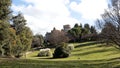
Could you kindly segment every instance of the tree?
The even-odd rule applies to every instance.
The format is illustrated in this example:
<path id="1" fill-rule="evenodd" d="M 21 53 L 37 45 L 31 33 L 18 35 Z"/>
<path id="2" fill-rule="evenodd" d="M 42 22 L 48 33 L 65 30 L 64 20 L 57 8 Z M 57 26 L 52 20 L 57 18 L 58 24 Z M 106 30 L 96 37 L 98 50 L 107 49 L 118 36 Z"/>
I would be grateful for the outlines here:
<path id="1" fill-rule="evenodd" d="M 13 25 L 15 30 L 16 30 L 16 34 L 18 34 L 23 30 L 25 25 L 26 25 L 26 21 L 24 17 L 20 12 L 17 16 L 13 16 L 11 20 L 13 21 Z"/>
<path id="2" fill-rule="evenodd" d="M 17 34 L 18 39 L 21 39 L 19 40 L 21 44 L 20 48 L 21 47 L 23 47 L 19 49 L 22 49 L 18 51 L 22 51 L 18 53 L 24 53 L 30 49 L 31 48 L 32 40 L 33 35 L 32 32 L 29 27 L 25 26 L 26 25 L 26 21 L 23 15 L 21 13 L 19 14 L 16 16 L 15 16 L 12 18 L 13 26 L 16 31 L 16 36 Z M 18 56 L 19 56 L 19 55 L 18 54 Z"/>
<path id="3" fill-rule="evenodd" d="M 50 32 L 52 33 L 47 33 L 46 36 L 46 41 L 47 41 L 51 44 L 56 46 L 61 43 L 64 42 L 68 42 L 69 40 L 69 39 L 65 34 L 63 31 L 56 30 L 55 28 Z"/>
<path id="4" fill-rule="evenodd" d="M 84 30 L 85 34 L 90 34 L 90 25 L 88 24 L 84 24 L 84 28 L 85 32 Z"/>
<path id="5" fill-rule="evenodd" d="M 45 38 L 41 35 L 40 34 L 36 34 L 33 38 L 32 45 L 32 47 L 43 47 L 44 39 Z"/>
<path id="6" fill-rule="evenodd" d="M 73 28 L 78 27 L 80 26 L 76 23 L 74 26 L 75 27 Z"/>
<path id="7" fill-rule="evenodd" d="M 10 39 L 8 38 L 10 37 L 9 30 L 9 24 L 5 22 L 0 20 L 0 55 L 3 56 L 4 56 L 5 51 L 3 47 L 6 45 L 8 44 L 6 43 L 8 43 Z"/>
<path id="8" fill-rule="evenodd" d="M 11 12 L 10 8 L 11 4 L 11 0 L 1 0 L 0 3 L 0 56 L 4 56 L 5 54 L 5 48 L 3 47 L 8 46 L 9 46 L 8 43 L 10 39 L 10 32 L 9 28 L 10 26 L 9 21 Z"/>
<path id="9" fill-rule="evenodd" d="M 57 47 L 54 52 L 53 57 L 54 58 L 65 58 L 69 56 L 71 52 L 71 51 L 72 50 L 68 49 L 68 45 L 65 43 L 61 43 L 60 46 Z"/>
<path id="10" fill-rule="evenodd" d="M 97 32 L 94 26 L 91 26 L 90 31 L 90 33 L 94 34 L 98 33 Z"/>
<path id="11" fill-rule="evenodd" d="M 77 24 L 76 23 L 72 29 L 68 31 L 68 35 L 69 33 L 73 38 L 74 42 L 79 42 L 81 40 L 82 32 L 82 28 Z"/>
<path id="12" fill-rule="evenodd" d="M 20 32 L 18 36 L 20 37 L 20 39 L 22 46 L 23 49 L 22 50 L 23 53 L 25 53 L 31 48 L 32 40 L 33 35 L 31 30 L 29 30 L 31 29 L 27 27 L 23 27 L 25 28 Z"/>
<path id="13" fill-rule="evenodd" d="M 16 47 L 16 41 L 17 43 L 16 38 L 16 32 L 13 28 L 9 27 L 8 28 L 8 24 L 3 22 L 0 22 L 0 55 L 3 56 L 12 56 L 13 55 L 12 50 L 15 45 Z"/>
<path id="14" fill-rule="evenodd" d="M 3 22 L 3 20 L 8 22 L 10 18 L 11 11 L 10 8 L 11 4 L 11 0 L 0 0 L 0 20 L 2 20 Z"/>
<path id="15" fill-rule="evenodd" d="M 97 32 L 95 28 L 96 27 L 91 26 L 88 24 L 84 24 L 84 27 L 82 27 L 82 24 L 78 25 L 79 24 L 75 24 L 73 28 L 68 31 L 68 36 L 70 37 L 71 41 L 77 42 L 86 41 L 95 41 L 97 37 Z"/>
<path id="16" fill-rule="evenodd" d="M 16 40 L 13 42 L 16 44 L 12 45 L 10 46 L 12 46 L 10 50 L 11 50 L 11 57 L 12 57 L 15 58 L 13 57 L 20 58 L 18 57 L 22 56 L 22 51 L 21 51 L 23 48 L 19 37 L 17 36 L 16 35 Z"/>
<path id="17" fill-rule="evenodd" d="M 104 42 L 106 42 L 107 46 L 111 41 L 112 37 L 112 35 L 114 35 L 113 31 L 116 31 L 116 28 L 113 24 L 109 23 L 105 23 L 104 27 L 101 32 L 101 36 Z"/>
<path id="18" fill-rule="evenodd" d="M 106 12 L 102 15 L 103 23 L 105 24 L 102 29 L 102 37 L 106 38 L 107 36 L 107 40 L 108 38 L 110 42 L 111 41 L 116 44 L 116 45 L 120 47 L 120 1 L 118 0 L 117 0 L 115 4 L 114 5 L 110 5 L 112 6 L 108 9 L 104 11 Z"/>
<path id="19" fill-rule="evenodd" d="M 5 56 L 3 55 L 10 56 L 18 56 L 22 53 L 28 51 L 26 50 L 30 49 L 31 44 L 32 40 L 32 33 L 30 29 L 30 28 L 27 27 L 25 22 L 27 21 L 25 20 L 23 15 L 21 14 L 16 15 L 18 16 L 13 16 L 12 18 L 12 16 L 10 8 L 11 4 L 11 0 L 1 0 L 0 3 L 0 56 Z M 10 25 L 10 22 L 13 22 L 13 25 Z"/>

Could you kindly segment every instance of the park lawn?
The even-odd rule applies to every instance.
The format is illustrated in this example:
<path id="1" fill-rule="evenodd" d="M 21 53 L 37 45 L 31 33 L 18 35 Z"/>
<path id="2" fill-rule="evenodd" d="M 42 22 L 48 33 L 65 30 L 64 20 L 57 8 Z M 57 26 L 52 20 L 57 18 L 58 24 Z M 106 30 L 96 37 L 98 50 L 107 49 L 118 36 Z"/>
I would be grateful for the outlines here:
<path id="1" fill-rule="evenodd" d="M 67 58 L 53 59 L 51 55 L 51 57 L 37 57 L 37 55 L 39 52 L 40 51 L 35 51 L 29 54 L 28 54 L 26 58 L 22 57 L 21 59 L 5 59 L 1 58 L 0 61 L 0 68 L 120 68 L 120 50 L 119 50 L 112 46 L 105 46 L 102 44 L 96 44 L 96 42 L 86 42 L 84 43 L 76 43 L 74 44 L 75 48 L 72 52 L 70 56 L 70 57 Z M 54 52 L 54 49 L 52 49 L 52 52 Z"/>

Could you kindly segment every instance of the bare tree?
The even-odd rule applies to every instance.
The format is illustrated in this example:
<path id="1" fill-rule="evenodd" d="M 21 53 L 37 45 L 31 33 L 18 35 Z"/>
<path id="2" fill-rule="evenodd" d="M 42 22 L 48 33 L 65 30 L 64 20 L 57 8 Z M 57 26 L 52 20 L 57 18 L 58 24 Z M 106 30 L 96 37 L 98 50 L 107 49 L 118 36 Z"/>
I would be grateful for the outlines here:
<path id="1" fill-rule="evenodd" d="M 101 34 L 104 39 L 108 39 L 110 41 L 114 43 L 120 47 L 120 0 L 119 0 L 115 2 L 117 3 L 113 5 L 111 5 L 111 7 L 109 9 L 105 10 L 105 12 L 102 16 L 103 21 L 101 22 L 104 22 L 104 26 L 102 23 L 103 27 L 102 28 Z"/>
<path id="2" fill-rule="evenodd" d="M 55 28 L 50 32 L 52 33 L 47 33 L 46 36 L 46 42 L 47 40 L 50 44 L 54 45 L 57 45 L 63 42 L 68 42 L 69 40 L 70 39 L 66 36 L 65 32 L 57 30 Z"/>

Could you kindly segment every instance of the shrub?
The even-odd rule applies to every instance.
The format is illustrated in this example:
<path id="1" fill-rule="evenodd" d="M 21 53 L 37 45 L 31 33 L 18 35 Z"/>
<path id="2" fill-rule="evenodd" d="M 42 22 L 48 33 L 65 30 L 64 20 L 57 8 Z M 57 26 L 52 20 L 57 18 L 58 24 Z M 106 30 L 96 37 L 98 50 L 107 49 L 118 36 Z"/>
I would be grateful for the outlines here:
<path id="1" fill-rule="evenodd" d="M 57 47 L 54 52 L 53 57 L 54 58 L 65 58 L 69 56 L 71 52 L 72 48 L 65 43 L 61 43 L 60 46 Z"/>
<path id="2" fill-rule="evenodd" d="M 75 45 L 71 44 L 67 46 L 68 50 L 72 51 L 73 49 L 74 51 L 74 46 Z"/>
<path id="3" fill-rule="evenodd" d="M 52 56 L 52 53 L 50 49 L 48 48 L 44 49 L 41 49 L 39 53 L 38 52 L 38 57 L 41 57 Z"/>

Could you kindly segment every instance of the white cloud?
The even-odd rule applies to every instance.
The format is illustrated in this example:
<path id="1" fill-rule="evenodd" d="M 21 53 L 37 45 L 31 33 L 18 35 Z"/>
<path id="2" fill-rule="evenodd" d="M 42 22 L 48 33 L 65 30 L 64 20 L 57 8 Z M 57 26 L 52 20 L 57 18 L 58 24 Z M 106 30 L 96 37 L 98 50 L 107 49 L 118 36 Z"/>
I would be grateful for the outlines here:
<path id="1" fill-rule="evenodd" d="M 70 16 L 70 12 L 66 6 L 66 5 L 70 3 L 69 0 L 22 0 L 30 5 L 26 6 L 24 5 L 20 6 L 22 5 L 18 5 L 18 6 L 13 4 L 12 7 L 13 10 L 16 11 L 21 11 L 24 15 L 27 20 L 27 23 L 30 28 L 31 28 L 35 35 L 35 33 L 40 33 L 44 34 L 48 31 L 52 30 L 54 26 L 55 27 L 58 29 L 62 29 L 63 25 L 68 24 L 72 25 L 77 22 L 78 22 L 78 21 Z"/>
<path id="2" fill-rule="evenodd" d="M 17 5 L 13 4 L 12 7 L 12 9 L 16 12 L 21 11 L 24 15 L 27 20 L 27 25 L 28 23 L 27 27 L 28 25 L 32 30 L 35 33 L 33 34 L 38 33 L 40 33 L 44 35 L 45 33 L 51 31 L 55 26 L 58 29 L 62 29 L 63 25 L 68 24 L 70 24 L 72 27 L 75 23 L 79 23 L 79 21 L 89 23 L 90 21 L 90 23 L 97 18 L 99 18 L 101 13 L 103 13 L 105 8 L 107 8 L 107 1 L 105 0 L 81 0 L 81 3 L 78 3 L 73 0 L 71 3 L 70 0 L 21 0 L 24 1 L 27 5 L 23 4 L 25 5 Z M 82 15 L 81 19 L 78 20 L 71 16 L 71 10 L 70 12 L 69 8 L 74 11 Z"/>
<path id="3" fill-rule="evenodd" d="M 79 3 L 73 2 L 71 3 L 70 6 L 71 9 L 81 14 L 82 14 L 82 18 L 88 20 L 95 20 L 96 18 L 100 18 L 100 14 L 101 14 L 105 11 L 103 10 L 107 8 L 107 0 L 81 0 L 81 3 L 77 4 Z"/>

